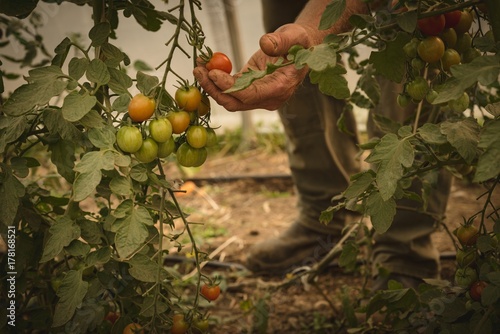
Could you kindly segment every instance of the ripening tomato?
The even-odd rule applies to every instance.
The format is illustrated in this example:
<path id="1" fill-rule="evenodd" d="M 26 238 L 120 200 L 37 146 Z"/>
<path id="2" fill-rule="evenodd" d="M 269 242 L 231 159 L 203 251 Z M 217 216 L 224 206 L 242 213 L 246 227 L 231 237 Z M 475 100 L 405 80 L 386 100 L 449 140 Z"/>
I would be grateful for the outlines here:
<path id="1" fill-rule="evenodd" d="M 120 149 L 125 152 L 130 153 L 134 153 L 138 151 L 142 145 L 143 141 L 141 131 L 137 128 L 133 126 L 122 126 L 118 131 L 116 137 L 117 143 Z"/>
<path id="2" fill-rule="evenodd" d="M 471 224 L 465 224 L 467 225 L 462 225 L 454 231 L 455 234 L 460 243 L 465 246 L 472 246 L 476 243 L 479 233 L 479 231 L 477 227 Z"/>
<path id="3" fill-rule="evenodd" d="M 149 131 L 152 138 L 158 143 L 162 143 L 167 141 L 171 138 L 172 134 L 172 126 L 169 120 L 165 118 L 159 118 L 161 119 L 156 119 L 151 121 L 149 125 Z"/>
<path id="4" fill-rule="evenodd" d="M 170 139 L 165 142 L 162 143 L 158 143 L 158 157 L 161 158 L 165 158 L 167 157 L 175 151 L 175 142 L 173 138 L 171 137 Z"/>
<path id="5" fill-rule="evenodd" d="M 444 70 L 448 72 L 450 70 L 451 66 L 456 65 L 460 63 L 461 58 L 459 54 L 456 50 L 452 49 L 446 49 L 441 60 L 442 66 Z"/>
<path id="6" fill-rule="evenodd" d="M 406 89 L 406 91 L 411 98 L 417 101 L 419 101 L 423 100 L 426 96 L 429 90 L 429 86 L 427 80 L 420 76 L 419 76 L 414 79 L 414 80 L 407 84 Z"/>
<path id="7" fill-rule="evenodd" d="M 144 330 L 143 330 L 141 325 L 136 323 L 129 323 L 124 329 L 122 333 L 125 334 L 144 334 Z"/>
<path id="8" fill-rule="evenodd" d="M 438 15 L 437 15 L 420 19 L 417 22 L 417 26 L 418 28 L 424 35 L 429 36 L 436 36 L 438 35 L 444 30 L 445 26 L 445 16 L 442 14 Z"/>
<path id="9" fill-rule="evenodd" d="M 445 50 L 445 46 L 443 41 L 438 37 L 434 36 L 430 36 L 422 40 L 418 46 L 417 50 L 419 57 L 423 60 L 428 63 L 434 63 L 440 60 L 443 55 Z"/>
<path id="10" fill-rule="evenodd" d="M 198 112 L 198 116 L 204 116 L 209 113 L 211 109 L 210 102 L 208 95 L 202 95 L 201 101 L 199 106 L 197 110 Z"/>
<path id="11" fill-rule="evenodd" d="M 173 111 L 168 113 L 167 118 L 170 122 L 172 126 L 172 132 L 175 134 L 180 134 L 184 132 L 188 127 L 190 122 L 190 114 L 183 110 L 179 110 L 181 111 Z"/>
<path id="12" fill-rule="evenodd" d="M 187 87 L 180 87 L 176 90 L 175 95 L 175 99 L 179 107 L 184 110 L 190 112 L 196 111 L 200 104 L 202 97 L 200 90 L 195 86 L 192 85 Z"/>
<path id="13" fill-rule="evenodd" d="M 219 296 L 221 291 L 220 290 L 220 286 L 218 285 L 214 285 L 204 284 L 201 289 L 201 295 L 207 299 L 209 301 L 213 301 L 217 299 L 218 299 Z"/>
<path id="14" fill-rule="evenodd" d="M 140 161 L 144 163 L 148 163 L 153 161 L 154 160 L 158 157 L 158 144 L 151 138 L 146 138 L 138 151 L 134 153 L 135 157 Z"/>
<path id="15" fill-rule="evenodd" d="M 480 280 L 475 282 L 471 285 L 469 290 L 469 294 L 472 299 L 476 301 L 481 301 L 481 297 L 484 289 L 488 286 L 488 283 Z"/>
<path id="16" fill-rule="evenodd" d="M 185 321 L 184 316 L 183 314 L 175 314 L 172 319 L 172 321 L 171 334 L 183 334 L 187 333 L 189 326 L 189 324 Z"/>
<path id="17" fill-rule="evenodd" d="M 463 34 L 469 31 L 472 25 L 473 19 L 472 15 L 469 11 L 465 10 L 461 12 L 461 15 L 459 21 L 455 26 L 454 28 L 456 32 L 458 35 Z"/>
<path id="18" fill-rule="evenodd" d="M 207 333 L 207 332 L 209 328 L 209 320 L 205 318 L 201 318 L 203 319 L 198 319 L 194 320 L 192 330 L 193 328 L 193 333 L 198 334 L 200 334 Z"/>
<path id="19" fill-rule="evenodd" d="M 148 119 L 153 115 L 156 105 L 154 100 L 140 93 L 133 97 L 128 106 L 128 113 L 131 119 L 135 122 L 140 122 L 144 121 Z"/>
<path id="20" fill-rule="evenodd" d="M 207 140 L 207 133 L 206 129 L 202 126 L 198 125 L 193 125 L 188 128 L 186 132 L 186 139 L 190 146 L 191 146 L 195 148 L 201 148 L 206 146 Z"/>
<path id="21" fill-rule="evenodd" d="M 118 320 L 120 316 L 119 314 L 115 312 L 109 311 L 105 317 L 105 321 L 106 320 L 113 324 Z"/>
<path id="22" fill-rule="evenodd" d="M 461 11 L 457 10 L 455 10 L 450 12 L 444 13 L 445 21 L 445 27 L 448 28 L 452 28 L 456 26 L 459 23 L 461 15 Z"/>
<path id="23" fill-rule="evenodd" d="M 218 52 L 214 52 L 212 56 L 208 62 L 206 64 L 206 68 L 210 71 L 216 69 L 221 70 L 229 74 L 231 73 L 232 69 L 232 64 L 230 60 L 224 53 Z"/>
<path id="24" fill-rule="evenodd" d="M 441 33 L 439 37 L 442 39 L 445 44 L 446 47 L 449 48 L 453 48 L 456 46 L 457 40 L 457 35 L 454 29 L 452 28 L 447 28 Z"/>

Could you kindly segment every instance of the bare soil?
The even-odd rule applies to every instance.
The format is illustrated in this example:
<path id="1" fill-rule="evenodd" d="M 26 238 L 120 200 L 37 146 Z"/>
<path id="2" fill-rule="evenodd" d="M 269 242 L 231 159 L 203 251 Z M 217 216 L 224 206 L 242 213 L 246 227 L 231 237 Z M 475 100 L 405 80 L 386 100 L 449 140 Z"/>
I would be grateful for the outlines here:
<path id="1" fill-rule="evenodd" d="M 342 318 L 342 299 L 351 298 L 359 292 L 367 281 L 362 269 L 349 273 L 334 265 L 318 277 L 317 288 L 295 280 L 278 288 L 277 286 L 289 281 L 290 276 L 272 277 L 254 276 L 242 266 L 248 248 L 259 241 L 276 236 L 295 220 L 297 198 L 290 175 L 286 154 L 282 152 L 271 153 L 261 150 L 252 150 L 235 155 L 211 157 L 198 171 L 182 171 L 174 168 L 170 170 L 170 176 L 179 179 L 186 193 L 178 197 L 182 207 L 190 214 L 189 221 L 201 224 L 193 227 L 195 236 L 200 236 L 198 245 L 213 260 L 203 268 L 206 274 L 222 276 L 223 293 L 219 299 L 206 305 L 213 321 L 212 333 L 338 333 L 339 322 Z M 447 211 L 446 226 L 451 231 L 463 221 L 463 217 L 469 217 L 480 210 L 484 202 L 475 200 L 483 193 L 482 187 L 457 179 L 453 185 Z M 445 228 L 441 228 L 432 236 L 442 256 L 442 277 L 449 280 L 454 272 L 454 245 Z M 193 269 L 184 262 L 176 262 L 180 269 L 184 265 L 187 272 Z M 177 249 L 171 249 L 171 254 L 175 254 Z M 500 192 L 495 197 L 500 200 Z"/>

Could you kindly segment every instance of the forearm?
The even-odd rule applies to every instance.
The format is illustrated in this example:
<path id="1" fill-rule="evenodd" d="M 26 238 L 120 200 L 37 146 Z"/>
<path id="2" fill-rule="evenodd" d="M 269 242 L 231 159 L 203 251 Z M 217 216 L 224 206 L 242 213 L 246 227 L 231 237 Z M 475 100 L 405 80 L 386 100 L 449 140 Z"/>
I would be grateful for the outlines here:
<path id="1" fill-rule="evenodd" d="M 297 18 L 295 23 L 302 25 L 308 30 L 312 45 L 320 44 L 323 40 L 324 37 L 330 34 L 336 34 L 349 31 L 351 27 L 348 20 L 351 15 L 363 13 L 364 14 L 368 13 L 368 6 L 360 0 L 346 0 L 346 6 L 344 11 L 336 23 L 328 29 L 324 30 L 319 30 L 319 26 L 322 15 L 326 7 L 332 0 L 310 0 L 306 5 Z"/>

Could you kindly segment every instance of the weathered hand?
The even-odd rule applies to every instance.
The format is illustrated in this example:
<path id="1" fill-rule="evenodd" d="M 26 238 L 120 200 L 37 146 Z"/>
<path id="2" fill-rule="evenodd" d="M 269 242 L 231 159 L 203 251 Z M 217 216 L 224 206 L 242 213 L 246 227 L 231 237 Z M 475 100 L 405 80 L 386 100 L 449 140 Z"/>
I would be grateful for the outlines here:
<path id="1" fill-rule="evenodd" d="M 301 45 L 308 48 L 311 44 L 306 27 L 296 24 L 290 24 L 282 27 L 275 32 L 262 36 L 260 40 L 260 49 L 250 58 L 241 71 L 233 76 L 219 70 L 208 71 L 201 63 L 193 70 L 194 75 L 204 90 L 218 103 L 230 111 L 240 111 L 261 108 L 271 110 L 275 110 L 288 100 L 293 94 L 296 88 L 302 81 L 307 73 L 307 69 L 297 70 L 293 65 L 282 67 L 273 73 L 253 82 L 250 86 L 243 90 L 230 93 L 223 92 L 232 87 L 237 77 L 249 69 L 261 70 L 265 69 L 267 63 L 274 63 L 278 56 L 284 56 L 292 45 Z"/>

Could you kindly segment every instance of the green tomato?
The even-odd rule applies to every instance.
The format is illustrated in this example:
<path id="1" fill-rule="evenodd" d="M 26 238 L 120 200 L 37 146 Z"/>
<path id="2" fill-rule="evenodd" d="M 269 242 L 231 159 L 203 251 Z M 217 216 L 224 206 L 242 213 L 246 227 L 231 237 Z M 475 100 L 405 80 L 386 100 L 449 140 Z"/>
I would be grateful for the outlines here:
<path id="1" fill-rule="evenodd" d="M 186 139 L 190 146 L 196 148 L 200 148 L 205 147 L 207 140 L 207 133 L 206 129 L 202 126 L 197 125 L 193 125 L 188 128 L 186 132 Z"/>
<path id="2" fill-rule="evenodd" d="M 408 106 L 410 101 L 410 99 L 408 95 L 406 94 L 399 94 L 397 97 L 397 104 L 402 108 L 404 108 Z"/>
<path id="3" fill-rule="evenodd" d="M 117 143 L 120 149 L 125 152 L 130 153 L 134 153 L 139 150 L 143 143 L 142 135 L 139 129 L 133 126 L 122 126 L 118 131 L 116 137 Z"/>
<path id="4" fill-rule="evenodd" d="M 217 140 L 217 136 L 214 129 L 210 128 L 208 128 L 206 129 L 207 133 L 207 139 L 206 146 L 208 147 L 212 147 L 216 145 L 217 145 L 218 141 Z"/>
<path id="5" fill-rule="evenodd" d="M 186 143 L 181 144 L 176 153 L 177 158 L 178 162 L 181 166 L 188 167 L 198 167 L 202 165 L 205 161 L 207 157 L 207 151 L 205 147 L 201 148 L 194 148 L 189 145 L 190 144 Z"/>
<path id="6" fill-rule="evenodd" d="M 154 160 L 158 157 L 158 144 L 151 138 L 146 138 L 138 151 L 134 153 L 135 157 L 140 161 L 144 163 L 148 163 L 153 161 Z"/>
<path id="7" fill-rule="evenodd" d="M 469 106 L 470 98 L 469 100 L 469 95 L 465 92 L 464 92 L 461 97 L 455 100 L 448 101 L 448 105 L 452 111 L 459 113 L 460 113 L 466 110 Z"/>
<path id="8" fill-rule="evenodd" d="M 455 283 L 459 286 L 463 288 L 469 288 L 476 280 L 477 282 L 478 276 L 476 270 L 470 267 L 467 267 L 463 268 L 459 268 L 456 270 L 454 278 L 455 278 Z"/>
<path id="9" fill-rule="evenodd" d="M 406 91 L 410 97 L 416 101 L 420 101 L 425 98 L 429 90 L 429 86 L 427 80 L 420 76 L 418 76 L 406 86 Z"/>
<path id="10" fill-rule="evenodd" d="M 175 142 L 173 138 L 171 138 L 165 142 L 161 143 L 158 144 L 158 157 L 161 158 L 165 158 L 175 151 Z"/>
<path id="11" fill-rule="evenodd" d="M 151 121 L 149 125 L 149 129 L 151 137 L 158 143 L 162 143 L 167 141 L 171 138 L 172 134 L 172 126 L 169 120 L 165 118 L 159 118 L 161 119 L 156 119 Z"/>

